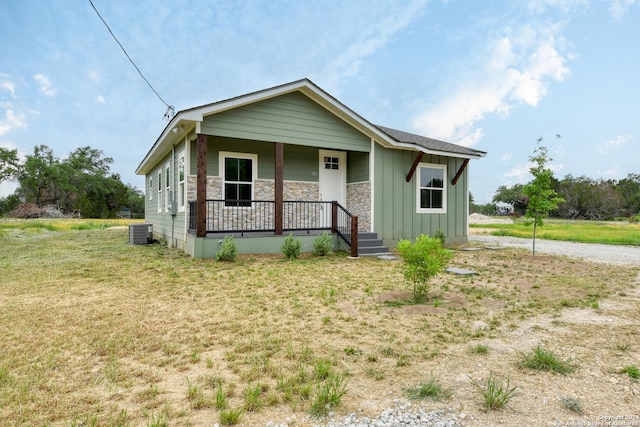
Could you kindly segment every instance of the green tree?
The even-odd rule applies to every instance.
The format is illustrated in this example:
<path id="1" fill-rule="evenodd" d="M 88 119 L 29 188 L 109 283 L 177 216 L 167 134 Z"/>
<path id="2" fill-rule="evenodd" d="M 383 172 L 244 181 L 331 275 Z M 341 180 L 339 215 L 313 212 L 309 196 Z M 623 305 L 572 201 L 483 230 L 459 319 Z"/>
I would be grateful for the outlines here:
<path id="1" fill-rule="evenodd" d="M 536 233 L 537 227 L 543 225 L 543 221 L 550 213 L 558 208 L 558 204 L 564 201 L 556 192 L 552 187 L 553 181 L 553 175 L 552 170 L 546 166 L 553 159 L 548 156 L 548 148 L 541 144 L 543 138 L 539 138 L 533 155 L 528 158 L 533 164 L 530 169 L 530 172 L 535 179 L 523 187 L 523 194 L 527 196 L 529 200 L 526 212 L 526 217 L 533 219 L 533 255 L 535 256 Z M 561 137 L 558 134 L 557 138 Z"/>
<path id="2" fill-rule="evenodd" d="M 626 178 L 621 180 L 617 183 L 616 190 L 621 196 L 623 199 L 624 208 L 628 210 L 628 216 L 640 214 L 640 174 L 629 173 Z"/>

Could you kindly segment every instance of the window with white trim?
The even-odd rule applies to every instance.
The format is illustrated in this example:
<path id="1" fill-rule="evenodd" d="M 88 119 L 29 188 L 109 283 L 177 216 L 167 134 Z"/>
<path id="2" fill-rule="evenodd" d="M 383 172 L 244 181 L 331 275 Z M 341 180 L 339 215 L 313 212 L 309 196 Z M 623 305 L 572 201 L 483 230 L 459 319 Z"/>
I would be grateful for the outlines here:
<path id="1" fill-rule="evenodd" d="M 165 198 L 164 202 L 165 211 L 168 212 L 169 210 L 169 206 L 172 202 L 170 199 L 170 163 L 167 163 L 165 167 Z"/>
<path id="2" fill-rule="evenodd" d="M 147 193 L 149 196 L 149 200 L 153 200 L 153 176 L 151 175 L 149 175 L 148 182 L 148 189 Z"/>
<path id="3" fill-rule="evenodd" d="M 417 176 L 417 213 L 446 213 L 447 198 L 446 191 L 446 184 L 447 170 L 446 165 L 436 164 L 428 164 L 422 163 L 418 165 Z"/>
<path id="4" fill-rule="evenodd" d="M 185 205 L 185 159 L 184 154 L 179 156 L 178 163 L 178 207 L 180 211 L 184 211 Z"/>
<path id="5" fill-rule="evenodd" d="M 257 175 L 257 155 L 242 153 L 232 153 L 220 152 L 220 159 L 221 167 L 220 169 L 223 180 L 223 196 L 225 200 L 225 206 L 230 207 L 245 206 L 251 206 L 251 200 L 253 200 L 254 190 L 254 181 Z"/>
<path id="6" fill-rule="evenodd" d="M 162 171 L 160 170 L 159 169 L 157 178 L 158 184 L 157 183 L 158 190 L 158 212 L 162 212 L 162 185 Z"/>

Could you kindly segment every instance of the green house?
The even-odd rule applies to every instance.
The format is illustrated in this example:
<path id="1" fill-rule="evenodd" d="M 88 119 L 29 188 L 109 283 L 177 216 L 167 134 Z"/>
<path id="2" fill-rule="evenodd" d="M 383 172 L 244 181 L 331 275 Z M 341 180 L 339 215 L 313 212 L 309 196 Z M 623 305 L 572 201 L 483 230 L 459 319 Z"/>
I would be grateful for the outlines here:
<path id="1" fill-rule="evenodd" d="M 260 253 L 279 252 L 284 236 L 294 232 L 303 242 L 303 249 L 312 250 L 312 241 L 319 233 L 330 232 L 336 249 L 346 249 L 353 256 L 385 253 L 401 239 L 411 239 L 421 234 L 444 233 L 448 243 L 466 242 L 468 234 L 468 160 L 484 157 L 486 152 L 372 124 L 309 80 L 305 79 L 178 112 L 170 121 L 137 168 L 136 173 L 145 176 L 145 219 L 152 227 L 154 237 L 197 258 L 214 257 L 224 236 L 234 235 L 240 253 Z"/>

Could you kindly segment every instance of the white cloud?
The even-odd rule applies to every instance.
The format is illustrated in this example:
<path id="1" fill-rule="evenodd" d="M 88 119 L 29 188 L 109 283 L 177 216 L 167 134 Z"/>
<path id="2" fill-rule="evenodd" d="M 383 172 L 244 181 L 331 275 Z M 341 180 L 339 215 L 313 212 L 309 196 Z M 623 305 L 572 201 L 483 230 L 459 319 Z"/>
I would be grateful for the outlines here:
<path id="1" fill-rule="evenodd" d="M 543 13 L 549 9 L 558 9 L 563 12 L 567 12 L 571 11 L 575 7 L 586 6 L 590 2 L 587 0 L 530 0 L 527 5 L 527 8 L 531 11 L 539 14 Z"/>
<path id="2" fill-rule="evenodd" d="M 483 54 L 467 68 L 478 71 L 459 77 L 452 85 L 453 89 L 423 111 L 415 116 L 412 125 L 420 133 L 436 138 L 447 140 L 461 145 L 472 146 L 484 135 L 483 128 L 475 128 L 476 124 L 488 115 L 507 116 L 512 108 L 523 103 L 535 107 L 546 94 L 548 85 L 554 81 L 563 81 L 570 71 L 565 65 L 566 58 L 558 50 L 562 40 L 555 37 L 553 27 L 537 31 L 528 25 L 517 29 L 508 27 L 502 30 L 499 37 L 488 39 Z"/>
<path id="3" fill-rule="evenodd" d="M 97 102 L 103 104 L 107 101 L 105 99 L 104 96 L 100 95 L 98 96 L 97 97 Z"/>
<path id="4" fill-rule="evenodd" d="M 16 112 L 12 109 L 7 109 L 5 112 L 5 119 L 0 121 L 0 137 L 16 129 L 20 128 L 27 129 L 26 117 L 24 113 L 20 112 Z"/>
<path id="5" fill-rule="evenodd" d="M 88 76 L 90 80 L 96 81 L 96 82 L 100 81 L 100 77 L 97 71 L 91 71 Z"/>
<path id="6" fill-rule="evenodd" d="M 619 168 L 615 167 L 607 170 L 603 171 L 598 170 L 598 175 L 605 177 L 611 178 L 615 178 L 616 177 L 621 176 L 621 174 Z"/>
<path id="7" fill-rule="evenodd" d="M 42 74 L 37 74 L 32 77 L 40 86 L 39 91 L 45 95 L 50 96 L 55 96 L 56 92 L 51 83 L 48 77 Z"/>
<path id="8" fill-rule="evenodd" d="M 10 94 L 12 98 L 15 98 L 15 83 L 10 81 L 6 80 L 4 75 L 0 74 L 0 79 L 3 81 L 0 81 L 0 88 L 6 91 Z"/>
<path id="9" fill-rule="evenodd" d="M 609 6 L 608 11 L 610 15 L 615 19 L 613 20 L 619 20 L 623 18 L 632 6 L 638 4 L 637 0 L 609 0 Z"/>
<path id="10" fill-rule="evenodd" d="M 506 153 L 501 156 L 501 160 L 506 163 L 512 158 L 513 154 L 514 153 Z"/>
<path id="11" fill-rule="evenodd" d="M 322 74 L 325 87 L 331 92 L 336 92 L 338 83 L 344 79 L 355 76 L 358 72 L 363 60 L 387 44 L 394 34 L 404 29 L 420 16 L 428 0 L 415 0 L 403 8 L 395 9 L 378 22 L 372 22 L 364 32 L 353 42 L 344 48 L 341 53 L 324 68 Z"/>
<path id="12" fill-rule="evenodd" d="M 611 151 L 621 147 L 627 144 L 632 138 L 632 134 L 628 134 L 624 135 L 619 135 L 613 138 L 606 141 L 598 147 L 598 153 L 603 154 Z"/>

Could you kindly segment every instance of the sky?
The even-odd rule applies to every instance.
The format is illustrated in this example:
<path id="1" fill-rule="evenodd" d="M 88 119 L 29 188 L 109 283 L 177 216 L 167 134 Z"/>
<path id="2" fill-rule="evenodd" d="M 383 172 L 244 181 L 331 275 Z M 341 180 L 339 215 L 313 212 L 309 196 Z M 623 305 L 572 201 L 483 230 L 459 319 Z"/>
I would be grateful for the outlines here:
<path id="1" fill-rule="evenodd" d="M 490 202 L 497 187 L 529 182 L 529 161 L 539 137 L 550 148 L 551 166 L 557 179 L 569 174 L 597 179 L 621 179 L 640 170 L 640 0 L 262 0 L 92 0 L 95 6 L 159 97 L 154 92 L 131 64 L 87 0 L 0 0 L 0 148 L 17 149 L 21 156 L 32 153 L 35 145 L 48 145 L 61 160 L 79 147 L 89 146 L 112 158 L 111 172 L 120 174 L 122 181 L 144 190 L 144 181 L 134 171 L 166 125 L 166 102 L 178 111 L 286 83 L 306 77 L 372 123 L 423 135 L 488 152 L 486 157 L 470 162 L 470 190 L 478 204 Z M 16 184 L 0 183 L 0 198 L 12 193 Z"/>

